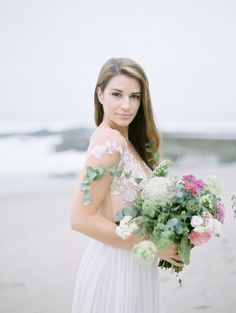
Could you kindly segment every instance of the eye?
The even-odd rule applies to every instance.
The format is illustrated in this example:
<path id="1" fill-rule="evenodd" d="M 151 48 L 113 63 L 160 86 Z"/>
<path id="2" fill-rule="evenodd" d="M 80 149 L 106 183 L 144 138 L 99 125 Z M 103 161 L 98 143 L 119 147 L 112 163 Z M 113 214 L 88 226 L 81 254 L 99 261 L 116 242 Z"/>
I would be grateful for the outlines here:
<path id="1" fill-rule="evenodd" d="M 112 95 L 116 97 L 120 97 L 121 95 L 121 94 L 117 92 L 113 92 Z"/>
<path id="2" fill-rule="evenodd" d="M 137 95 L 135 94 L 131 96 L 132 98 L 140 100 L 138 99 L 140 99 L 140 95 Z"/>

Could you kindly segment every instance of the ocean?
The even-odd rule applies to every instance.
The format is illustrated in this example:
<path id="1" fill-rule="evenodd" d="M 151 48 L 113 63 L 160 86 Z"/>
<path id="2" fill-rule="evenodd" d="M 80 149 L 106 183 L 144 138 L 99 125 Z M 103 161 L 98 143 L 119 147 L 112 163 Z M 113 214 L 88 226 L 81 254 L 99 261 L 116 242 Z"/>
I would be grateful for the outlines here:
<path id="1" fill-rule="evenodd" d="M 12 195 L 18 193 L 25 193 L 34 190 L 48 188 L 50 182 L 54 181 L 54 185 L 66 180 L 69 181 L 76 179 L 84 163 L 86 152 L 83 150 L 80 151 L 76 148 L 72 146 L 76 139 L 68 145 L 62 144 L 65 137 L 70 141 L 74 130 L 80 128 L 80 124 L 75 122 L 55 121 L 1 121 L 0 126 L 0 196 Z M 187 120 L 177 123 L 170 122 L 163 124 L 159 124 L 160 131 L 173 137 L 196 138 L 236 139 L 236 123 L 234 117 L 226 122 L 214 120 L 214 124 L 212 121 L 201 121 Z M 60 145 L 64 147 L 61 149 L 56 149 Z M 93 128 L 94 127 L 90 127 L 90 132 Z"/>

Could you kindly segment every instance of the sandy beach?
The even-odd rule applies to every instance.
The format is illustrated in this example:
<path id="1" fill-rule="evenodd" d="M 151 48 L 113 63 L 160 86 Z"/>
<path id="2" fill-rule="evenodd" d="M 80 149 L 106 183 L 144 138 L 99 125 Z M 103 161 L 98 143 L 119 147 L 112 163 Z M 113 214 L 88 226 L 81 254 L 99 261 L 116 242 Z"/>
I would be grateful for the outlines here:
<path id="1" fill-rule="evenodd" d="M 51 188 L 12 196 L 1 196 L 0 201 L 0 240 L 1 248 L 0 271 L 0 313 L 70 313 L 76 271 L 82 254 L 87 244 L 87 237 L 70 229 L 69 220 L 71 200 L 76 181 L 76 177 L 56 183 L 51 179 Z M 204 177 L 208 174 L 215 174 L 221 180 L 224 190 L 223 199 L 227 208 L 227 215 L 221 238 L 215 238 L 207 245 L 196 248 L 192 253 L 190 266 L 186 267 L 181 277 L 183 281 L 183 286 L 179 287 L 177 277 L 169 272 L 160 271 L 161 282 L 167 313 L 179 312 L 184 313 L 198 312 L 215 313 L 235 313 L 236 301 L 235 294 L 236 278 L 236 248 L 235 244 L 236 236 L 236 225 L 231 208 L 230 195 L 236 192 L 235 178 L 236 174 L 236 163 L 223 164 L 204 164 L 200 165 L 185 164 L 178 165 L 172 169 L 172 173 L 186 174 L 191 172 L 197 176 Z"/>

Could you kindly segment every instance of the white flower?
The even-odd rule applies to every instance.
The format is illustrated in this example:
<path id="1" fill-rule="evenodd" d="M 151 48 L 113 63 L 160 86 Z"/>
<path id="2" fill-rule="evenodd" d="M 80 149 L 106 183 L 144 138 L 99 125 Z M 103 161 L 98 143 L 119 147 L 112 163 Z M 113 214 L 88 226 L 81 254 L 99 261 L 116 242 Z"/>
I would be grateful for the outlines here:
<path id="1" fill-rule="evenodd" d="M 168 203 L 173 199 L 173 195 L 170 191 L 171 181 L 169 178 L 165 177 L 154 177 L 150 179 L 149 179 L 146 184 L 141 194 L 141 195 L 144 200 L 146 199 L 151 202 L 155 202 L 161 206 L 165 206 Z"/>
<path id="2" fill-rule="evenodd" d="M 200 216 L 193 216 L 191 220 L 191 225 L 192 227 L 196 227 L 202 225 L 204 222 L 203 218 Z"/>
<path id="3" fill-rule="evenodd" d="M 154 176 L 166 176 L 168 171 L 168 169 L 172 164 L 172 162 L 170 160 L 166 159 L 159 163 L 159 165 L 154 168 L 153 173 Z"/>
<path id="4" fill-rule="evenodd" d="M 214 229 L 214 221 L 212 216 L 210 212 L 206 211 L 202 214 L 204 220 L 204 224 L 205 232 L 212 233 Z"/>
<path id="5" fill-rule="evenodd" d="M 220 195 L 222 191 L 222 188 L 220 182 L 217 177 L 213 175 L 209 175 L 206 180 L 207 186 L 210 192 L 217 195 Z"/>
<path id="6" fill-rule="evenodd" d="M 196 226 L 194 229 L 195 232 L 198 233 L 203 233 L 207 230 L 205 230 L 205 226 L 199 225 L 200 226 Z"/>
<path id="7" fill-rule="evenodd" d="M 206 211 L 202 213 L 202 217 L 200 217 L 198 216 L 193 216 L 193 225 L 191 219 L 191 225 L 194 227 L 194 231 L 198 233 L 205 233 L 203 232 L 212 233 L 214 230 L 214 220 L 210 212 Z M 194 224 L 194 222 L 196 226 L 193 226 Z M 202 218 L 202 222 L 201 219 L 201 218 Z"/>
<path id="8" fill-rule="evenodd" d="M 123 225 L 128 223 L 132 218 L 131 216 L 128 215 L 124 216 L 124 218 L 120 221 L 120 225 Z"/>
<path id="9" fill-rule="evenodd" d="M 203 206 L 208 207 L 211 209 L 213 209 L 214 205 L 212 197 L 210 194 L 205 194 L 207 195 L 204 195 L 200 197 L 200 201 Z"/>
<path id="10" fill-rule="evenodd" d="M 140 264 L 149 263 L 153 263 L 154 260 L 156 256 L 157 250 L 156 246 L 155 245 L 152 241 L 146 240 L 144 240 L 139 243 L 133 246 L 135 247 L 132 248 L 132 252 L 135 258 Z"/>
<path id="11" fill-rule="evenodd" d="M 222 224 L 221 222 L 216 219 L 214 219 L 214 232 L 213 230 L 214 235 L 219 236 L 221 232 Z"/>
<path id="12" fill-rule="evenodd" d="M 120 221 L 120 225 L 116 228 L 116 234 L 120 237 L 125 240 L 126 239 L 130 237 L 134 231 L 138 229 L 138 227 L 136 223 L 134 222 L 130 222 L 132 218 L 132 217 L 127 215 Z"/>

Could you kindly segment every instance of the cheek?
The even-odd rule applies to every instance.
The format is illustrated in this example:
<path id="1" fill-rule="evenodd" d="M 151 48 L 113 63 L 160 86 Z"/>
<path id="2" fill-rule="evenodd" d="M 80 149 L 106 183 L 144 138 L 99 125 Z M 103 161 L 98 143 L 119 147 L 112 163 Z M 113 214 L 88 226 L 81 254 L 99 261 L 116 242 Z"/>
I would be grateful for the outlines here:
<path id="1" fill-rule="evenodd" d="M 105 113 L 110 115 L 114 113 L 117 107 L 117 104 L 113 103 L 115 102 L 108 99 L 107 98 L 103 105 L 103 109 Z"/>
<path id="2" fill-rule="evenodd" d="M 139 109 L 141 104 L 139 103 L 141 102 L 135 104 L 135 109 L 136 113 L 137 113 Z"/>

